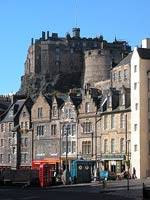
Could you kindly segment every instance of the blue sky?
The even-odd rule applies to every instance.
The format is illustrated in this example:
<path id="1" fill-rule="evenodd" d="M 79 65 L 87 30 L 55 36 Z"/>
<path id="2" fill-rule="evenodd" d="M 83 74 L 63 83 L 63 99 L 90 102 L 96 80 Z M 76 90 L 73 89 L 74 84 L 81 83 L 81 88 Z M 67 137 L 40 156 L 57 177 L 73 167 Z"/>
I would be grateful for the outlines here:
<path id="1" fill-rule="evenodd" d="M 7 94 L 10 92 L 16 92 L 20 86 L 20 79 L 24 72 L 24 64 L 28 47 L 32 38 L 40 38 L 42 30 L 43 31 L 57 32 L 60 36 L 65 36 L 66 32 L 71 32 L 74 26 L 75 28 L 77 20 L 77 25 L 81 30 L 81 36 L 94 37 L 102 34 L 106 40 L 113 41 L 115 37 L 122 40 L 127 40 L 132 47 L 139 45 L 142 39 L 150 36 L 150 11 L 149 13 L 150 4 L 150 0 L 127 0 L 123 1 L 119 0 L 0 0 L 0 94 Z"/>

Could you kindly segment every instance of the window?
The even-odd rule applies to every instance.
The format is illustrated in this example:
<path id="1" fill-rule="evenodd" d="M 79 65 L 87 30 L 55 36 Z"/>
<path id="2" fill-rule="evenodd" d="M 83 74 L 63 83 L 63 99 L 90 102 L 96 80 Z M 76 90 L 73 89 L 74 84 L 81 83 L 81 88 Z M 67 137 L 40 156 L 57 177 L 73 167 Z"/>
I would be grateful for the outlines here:
<path id="1" fill-rule="evenodd" d="M 56 106 L 53 106 L 52 109 L 52 113 L 53 117 L 56 117 L 57 113 L 57 109 Z"/>
<path id="2" fill-rule="evenodd" d="M 0 146 L 3 147 L 4 145 L 4 139 L 1 139 L 0 142 Z"/>
<path id="3" fill-rule="evenodd" d="M 134 151 L 136 152 L 138 148 L 138 145 L 136 143 L 134 146 Z"/>
<path id="4" fill-rule="evenodd" d="M 134 131 L 137 131 L 137 124 L 134 124 Z"/>
<path id="5" fill-rule="evenodd" d="M 60 49 L 58 48 L 56 48 L 56 53 L 59 54 L 60 53 Z"/>
<path id="6" fill-rule="evenodd" d="M 124 138 L 121 138 L 120 141 L 120 153 L 124 153 L 125 151 Z"/>
<path id="7" fill-rule="evenodd" d="M 51 135 L 56 135 L 56 124 L 52 124 L 54 125 L 51 125 Z"/>
<path id="8" fill-rule="evenodd" d="M 108 129 L 107 128 L 107 120 L 108 116 L 106 114 L 104 117 L 104 130 Z"/>
<path id="9" fill-rule="evenodd" d="M 91 154 L 91 141 L 83 141 L 82 144 L 82 154 Z"/>
<path id="10" fill-rule="evenodd" d="M 114 127 L 115 115 L 113 113 L 111 116 L 111 129 L 115 128 Z"/>
<path id="11" fill-rule="evenodd" d="M 23 118 L 24 117 L 26 116 L 26 112 L 24 111 L 22 114 Z"/>
<path id="12" fill-rule="evenodd" d="M 8 141 L 8 145 L 10 148 L 11 144 L 11 138 L 9 138 Z"/>
<path id="13" fill-rule="evenodd" d="M 118 74 L 118 80 L 121 81 L 121 71 L 119 71 Z"/>
<path id="14" fill-rule="evenodd" d="M 107 153 L 108 151 L 108 140 L 106 138 L 104 141 L 104 153 Z"/>
<path id="15" fill-rule="evenodd" d="M 28 122 L 25 122 L 25 129 L 28 129 Z"/>
<path id="16" fill-rule="evenodd" d="M 4 155 L 2 154 L 0 154 L 0 163 L 3 163 L 4 161 Z"/>
<path id="17" fill-rule="evenodd" d="M 72 124 L 72 136 L 74 136 L 76 132 L 76 124 Z"/>
<path id="18" fill-rule="evenodd" d="M 25 148 L 26 147 L 28 146 L 28 138 L 25 138 L 24 141 Z"/>
<path id="19" fill-rule="evenodd" d="M 65 153 L 66 151 L 66 142 L 64 140 L 62 143 L 62 153 Z"/>
<path id="20" fill-rule="evenodd" d="M 72 153 L 75 153 L 76 151 L 76 142 L 74 141 L 72 141 Z"/>
<path id="21" fill-rule="evenodd" d="M 107 99 L 108 97 L 108 107 L 111 107 L 112 105 L 112 96 L 108 96 Z"/>
<path id="22" fill-rule="evenodd" d="M 26 163 L 28 161 L 27 158 L 27 153 L 22 153 L 21 156 L 21 161 L 22 163 Z"/>
<path id="23" fill-rule="evenodd" d="M 127 78 L 127 69 L 124 69 L 124 80 L 128 79 Z"/>
<path id="24" fill-rule="evenodd" d="M 116 73 L 114 71 L 113 76 L 113 80 L 116 81 Z"/>
<path id="25" fill-rule="evenodd" d="M 71 141 L 68 141 L 68 153 L 71 153 L 72 152 Z"/>
<path id="26" fill-rule="evenodd" d="M 135 82 L 134 85 L 134 90 L 138 89 L 137 88 L 137 82 Z"/>
<path id="27" fill-rule="evenodd" d="M 86 101 L 85 107 L 85 111 L 86 113 L 90 112 L 90 104 L 87 102 Z"/>
<path id="28" fill-rule="evenodd" d="M 39 107 L 38 110 L 38 118 L 42 118 L 43 113 L 42 112 L 42 107 Z"/>
<path id="29" fill-rule="evenodd" d="M 120 128 L 125 128 L 125 117 L 124 113 L 121 113 L 120 116 Z"/>
<path id="30" fill-rule="evenodd" d="M 148 146 L 149 154 L 150 156 L 150 141 L 149 139 Z"/>
<path id="31" fill-rule="evenodd" d="M 150 133 L 150 119 L 148 119 L 148 130 Z"/>
<path id="32" fill-rule="evenodd" d="M 45 135 L 44 134 L 44 126 L 37 126 L 37 136 Z"/>
<path id="33" fill-rule="evenodd" d="M 23 126 L 24 122 L 23 123 L 22 121 L 20 126 L 22 130 L 23 128 Z"/>
<path id="34" fill-rule="evenodd" d="M 138 110 L 138 103 L 135 103 L 135 110 Z"/>
<path id="35" fill-rule="evenodd" d="M 150 92 L 150 78 L 148 78 L 148 92 Z"/>
<path id="36" fill-rule="evenodd" d="M 1 124 L 1 132 L 4 132 L 4 124 Z"/>
<path id="37" fill-rule="evenodd" d="M 148 112 L 150 112 L 150 98 L 148 98 Z"/>
<path id="38" fill-rule="evenodd" d="M 111 139 L 111 153 L 114 153 L 115 151 L 115 139 Z"/>
<path id="39" fill-rule="evenodd" d="M 8 163 L 12 162 L 11 161 L 11 154 L 8 154 Z"/>
<path id="40" fill-rule="evenodd" d="M 134 65 L 134 72 L 137 72 L 137 65 Z"/>
<path id="41" fill-rule="evenodd" d="M 13 147 L 12 150 L 13 154 L 15 154 L 15 147 Z"/>
<path id="42" fill-rule="evenodd" d="M 9 123 L 9 131 L 13 130 L 12 129 L 12 123 Z"/>
<path id="43" fill-rule="evenodd" d="M 83 125 L 83 132 L 86 133 L 91 133 L 92 131 L 92 123 L 90 122 L 84 122 Z"/>
<path id="44" fill-rule="evenodd" d="M 123 94 L 125 93 L 121 94 L 121 105 L 124 106 L 125 104 L 125 94 Z"/>

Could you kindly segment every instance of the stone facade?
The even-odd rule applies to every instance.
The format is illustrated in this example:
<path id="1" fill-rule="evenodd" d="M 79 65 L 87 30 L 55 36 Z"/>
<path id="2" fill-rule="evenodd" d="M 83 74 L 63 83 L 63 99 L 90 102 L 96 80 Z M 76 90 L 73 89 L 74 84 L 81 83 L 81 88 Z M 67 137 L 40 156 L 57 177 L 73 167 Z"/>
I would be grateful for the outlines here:
<path id="1" fill-rule="evenodd" d="M 64 37 L 58 37 L 58 33 L 54 33 L 50 36 L 48 31 L 46 36 L 45 32 L 42 32 L 42 36 L 40 39 L 32 40 L 31 44 L 28 50 L 27 57 L 25 63 L 25 73 L 21 79 L 21 87 L 19 93 L 24 94 L 35 96 L 41 91 L 46 92 L 50 92 L 54 90 L 67 91 L 71 88 L 80 87 L 90 81 L 90 85 L 94 81 L 98 81 L 103 80 L 109 77 L 110 66 L 118 64 L 122 58 L 123 58 L 131 51 L 131 47 L 127 43 L 126 41 L 119 41 L 115 40 L 114 42 L 110 43 L 104 40 L 102 36 L 95 38 L 80 38 L 80 29 L 76 28 L 73 30 L 73 34 L 72 38 L 69 33 Z M 91 55 L 88 59 L 87 51 L 84 57 L 84 51 L 90 50 L 95 50 L 102 53 L 97 54 L 91 58 Z M 94 71 L 96 72 L 100 69 L 101 73 L 95 77 Z M 65 87 L 61 88 L 62 83 Z M 91 75 L 91 69 L 93 72 Z M 88 78 L 90 74 L 90 79 Z M 94 70 L 92 70 L 93 68 L 94 65 Z"/>
<path id="2" fill-rule="evenodd" d="M 16 100 L 2 117 L 2 119 L 0 123 L 1 129 L 0 128 L 1 136 L 0 159 L 1 167 L 6 168 L 4 167 L 9 167 L 13 169 L 17 169 L 21 167 L 31 167 L 32 153 L 32 145 L 29 143 L 32 143 L 32 131 L 30 131 L 31 123 L 31 117 L 30 112 L 32 104 L 32 102 L 30 98 L 26 99 L 22 99 Z M 22 128 L 19 127 L 21 126 Z"/>

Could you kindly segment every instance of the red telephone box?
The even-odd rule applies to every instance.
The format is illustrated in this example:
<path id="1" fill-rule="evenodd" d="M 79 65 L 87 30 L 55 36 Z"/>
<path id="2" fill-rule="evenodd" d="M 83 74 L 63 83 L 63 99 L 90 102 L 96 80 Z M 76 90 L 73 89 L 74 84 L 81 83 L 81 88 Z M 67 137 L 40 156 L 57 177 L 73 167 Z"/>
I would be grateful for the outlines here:
<path id="1" fill-rule="evenodd" d="M 45 187 L 50 185 L 52 182 L 53 171 L 51 169 L 51 165 L 46 163 L 42 163 L 41 165 L 40 163 L 39 172 L 39 178 L 41 187 Z"/>

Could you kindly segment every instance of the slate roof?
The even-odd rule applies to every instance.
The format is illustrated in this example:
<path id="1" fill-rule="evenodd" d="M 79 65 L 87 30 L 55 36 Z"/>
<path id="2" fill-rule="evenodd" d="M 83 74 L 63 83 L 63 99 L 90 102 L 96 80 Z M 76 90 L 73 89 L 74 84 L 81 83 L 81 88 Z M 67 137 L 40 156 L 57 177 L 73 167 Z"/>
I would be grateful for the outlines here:
<path id="1" fill-rule="evenodd" d="M 10 106 L 9 110 L 5 113 L 4 114 L 5 116 L 1 122 L 4 123 L 2 122 L 7 122 L 15 120 L 14 119 L 20 111 L 24 104 L 26 100 L 27 99 L 21 99 L 23 100 L 18 100 L 13 104 Z M 12 109 L 13 114 L 11 116 L 10 113 Z"/>
<path id="2" fill-rule="evenodd" d="M 140 58 L 145 59 L 150 59 L 150 49 L 144 48 L 138 48 L 137 50 L 140 57 Z"/>
<path id="3" fill-rule="evenodd" d="M 133 53 L 132 52 L 128 54 L 125 58 L 121 60 L 119 64 L 114 67 L 115 68 L 120 66 L 129 64 L 130 66 L 131 58 Z"/>

